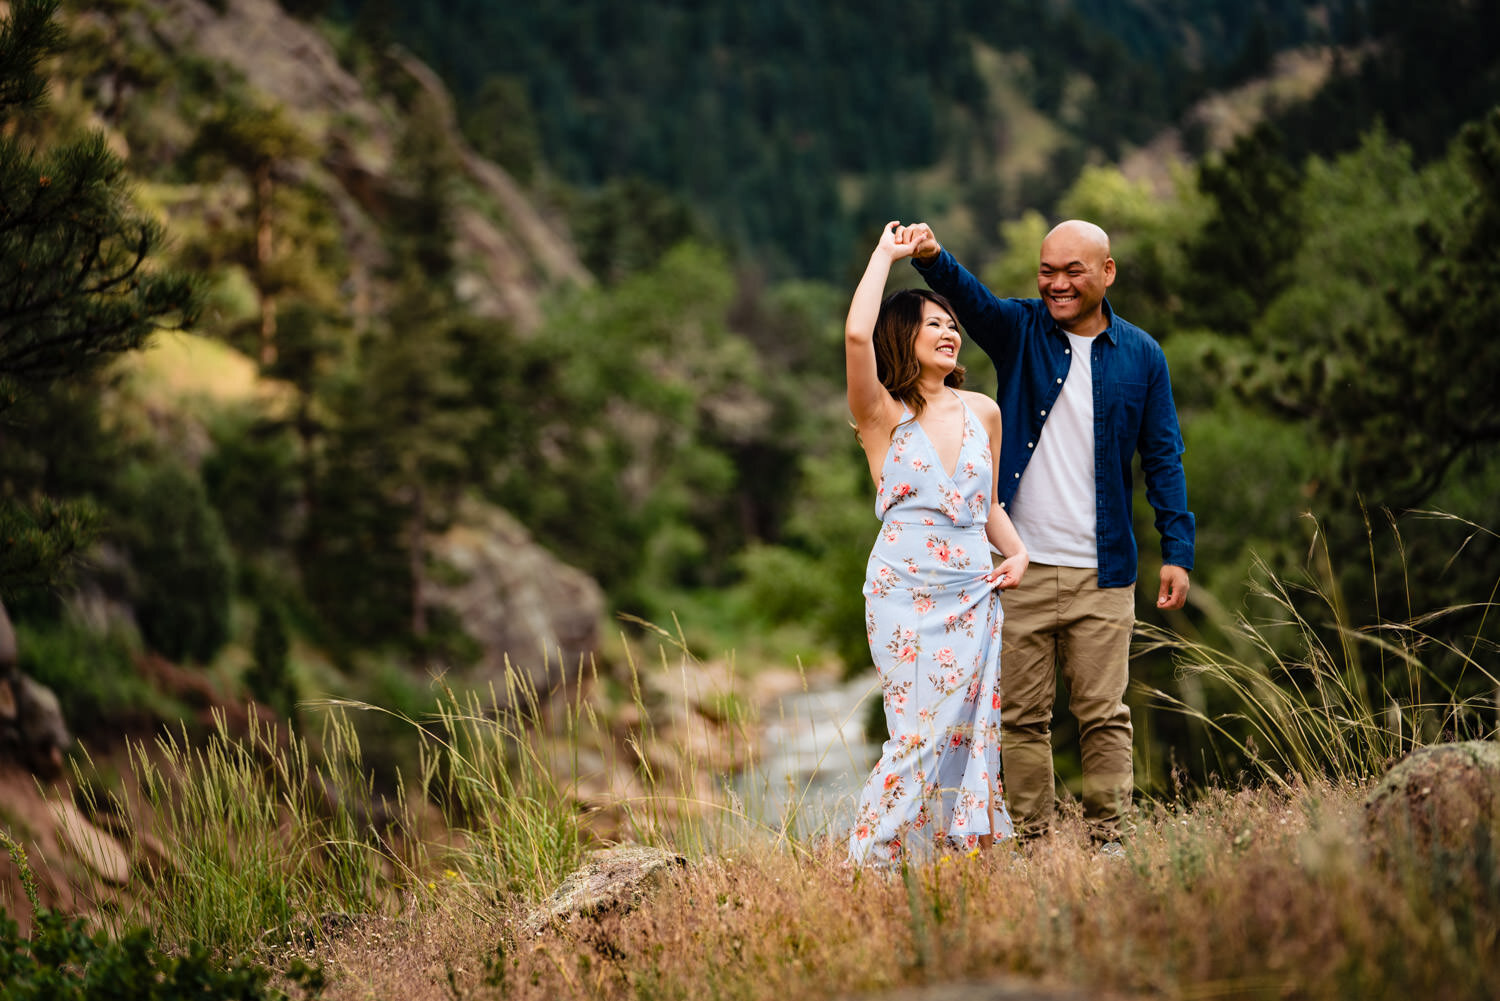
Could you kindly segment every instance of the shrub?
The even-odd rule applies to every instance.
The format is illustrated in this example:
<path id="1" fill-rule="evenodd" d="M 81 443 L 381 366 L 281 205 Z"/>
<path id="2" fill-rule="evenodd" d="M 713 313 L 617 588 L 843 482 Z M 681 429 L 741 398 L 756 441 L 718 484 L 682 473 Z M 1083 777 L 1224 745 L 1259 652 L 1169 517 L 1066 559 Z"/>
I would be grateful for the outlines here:
<path id="1" fill-rule="evenodd" d="M 79 733 L 106 722 L 117 728 L 132 717 L 168 717 L 181 710 L 153 690 L 134 667 L 136 639 L 129 629 L 114 628 L 103 634 L 83 625 L 67 622 L 35 626 L 17 622 L 19 669 L 57 695 L 64 718 Z"/>
<path id="2" fill-rule="evenodd" d="M 135 605 L 143 639 L 153 649 L 173 660 L 192 659 L 202 662 L 213 658 L 230 636 L 230 601 L 234 577 L 232 556 L 222 524 L 209 503 L 201 481 L 183 469 L 169 465 L 142 471 L 128 489 L 130 521 L 125 531 L 137 575 Z"/>
<path id="3" fill-rule="evenodd" d="M 147 929 L 135 926 L 115 940 L 100 932 L 90 935 L 83 921 L 37 906 L 33 880 L 24 850 L 2 831 L 0 839 L 19 869 L 34 911 L 30 936 L 23 936 L 15 919 L 0 912 L 0 1001 L 104 1001 L 123 997 L 144 1001 L 183 1001 L 213 997 L 225 1001 L 279 1001 L 290 996 L 271 984 L 273 970 L 239 960 L 224 965 L 197 942 L 169 956 L 156 948 Z M 320 996 L 325 982 L 321 970 L 295 961 L 285 974 L 305 1000 Z"/>
<path id="4" fill-rule="evenodd" d="M 298 697 L 298 688 L 289 666 L 290 641 L 285 614 L 280 604 L 273 599 L 262 603 L 252 639 L 252 664 L 245 676 L 246 683 L 254 698 L 285 718 L 290 718 L 295 710 Z"/>

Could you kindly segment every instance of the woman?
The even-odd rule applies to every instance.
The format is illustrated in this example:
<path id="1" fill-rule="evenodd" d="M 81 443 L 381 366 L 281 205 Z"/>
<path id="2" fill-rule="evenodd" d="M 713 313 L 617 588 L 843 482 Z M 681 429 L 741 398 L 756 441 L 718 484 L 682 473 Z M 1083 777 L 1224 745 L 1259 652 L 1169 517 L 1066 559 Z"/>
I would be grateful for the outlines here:
<path id="1" fill-rule="evenodd" d="M 942 847 L 975 849 L 1012 834 L 999 780 L 1000 608 L 996 590 L 1017 586 L 1030 561 L 1006 512 L 995 503 L 997 476 L 989 443 L 1001 441 L 1000 409 L 989 396 L 962 390 L 959 328 L 945 299 L 926 290 L 906 289 L 880 301 L 893 262 L 910 256 L 915 247 L 891 223 L 885 228 L 853 297 L 846 323 L 847 400 L 877 488 L 876 511 L 883 523 L 868 562 L 865 586 L 867 635 L 881 684 L 889 738 L 863 790 L 850 840 L 850 859 L 857 864 L 895 864 Z M 1003 559 L 994 567 L 991 546 Z"/>

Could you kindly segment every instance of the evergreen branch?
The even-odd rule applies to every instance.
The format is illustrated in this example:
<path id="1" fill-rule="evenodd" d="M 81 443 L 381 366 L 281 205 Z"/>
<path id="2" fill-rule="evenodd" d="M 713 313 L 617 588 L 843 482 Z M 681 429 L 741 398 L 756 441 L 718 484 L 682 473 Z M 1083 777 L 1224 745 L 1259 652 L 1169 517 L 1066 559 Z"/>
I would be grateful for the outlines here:
<path id="1" fill-rule="evenodd" d="M 61 51 L 65 40 L 64 32 L 53 18 L 59 6 L 58 0 L 16 0 L 10 6 L 10 17 L 0 27 L 0 124 L 9 121 L 16 112 L 31 110 L 40 105 L 46 94 L 47 79 L 38 71 L 43 60 Z"/>

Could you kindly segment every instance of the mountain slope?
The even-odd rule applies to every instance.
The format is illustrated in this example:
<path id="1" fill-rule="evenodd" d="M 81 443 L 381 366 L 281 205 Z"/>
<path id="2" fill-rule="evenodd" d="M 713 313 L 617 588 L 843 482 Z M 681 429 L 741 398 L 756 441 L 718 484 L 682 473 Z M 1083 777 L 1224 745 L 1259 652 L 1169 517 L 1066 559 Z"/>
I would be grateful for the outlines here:
<path id="1" fill-rule="evenodd" d="M 314 158 L 292 169 L 306 172 L 333 202 L 354 272 L 350 277 L 353 288 L 370 290 L 381 255 L 378 231 L 393 188 L 391 172 L 403 111 L 386 95 L 377 98 L 341 64 L 330 42 L 314 28 L 289 16 L 274 0 L 228 0 L 215 6 L 200 0 L 158 0 L 150 12 L 134 15 L 138 44 L 159 46 L 161 56 L 177 65 L 205 60 L 242 78 L 257 99 L 278 103 L 314 146 Z M 479 314 L 508 318 L 523 328 L 534 327 L 541 315 L 540 298 L 560 284 L 587 285 L 591 280 L 563 230 L 543 213 L 501 169 L 480 159 L 463 141 L 447 112 L 448 135 L 460 152 L 467 181 L 478 193 L 474 205 L 460 211 L 454 255 L 465 271 L 460 283 L 469 307 Z M 417 85 L 430 91 L 441 108 L 452 105 L 435 76 L 413 59 L 403 64 Z M 367 299 L 366 311 L 379 307 L 378 290 Z"/>

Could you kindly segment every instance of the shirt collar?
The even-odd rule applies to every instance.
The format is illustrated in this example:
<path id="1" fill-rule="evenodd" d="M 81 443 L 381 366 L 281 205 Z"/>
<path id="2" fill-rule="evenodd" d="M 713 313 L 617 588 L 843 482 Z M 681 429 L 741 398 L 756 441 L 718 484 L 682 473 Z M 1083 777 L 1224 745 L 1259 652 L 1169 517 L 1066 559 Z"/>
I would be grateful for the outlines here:
<path id="1" fill-rule="evenodd" d="M 1103 312 L 1108 324 L 1102 334 L 1107 337 L 1112 345 L 1117 343 L 1116 328 L 1117 330 L 1117 319 L 1109 302 L 1107 296 L 1103 301 L 1102 306 Z"/>
<path id="2" fill-rule="evenodd" d="M 1117 345 L 1117 331 L 1118 321 L 1106 296 L 1102 303 L 1102 310 L 1107 323 L 1106 327 L 1099 336 L 1107 337 L 1111 345 Z M 1051 328 L 1052 332 L 1060 336 L 1065 335 L 1063 329 L 1054 321 Z"/>

